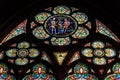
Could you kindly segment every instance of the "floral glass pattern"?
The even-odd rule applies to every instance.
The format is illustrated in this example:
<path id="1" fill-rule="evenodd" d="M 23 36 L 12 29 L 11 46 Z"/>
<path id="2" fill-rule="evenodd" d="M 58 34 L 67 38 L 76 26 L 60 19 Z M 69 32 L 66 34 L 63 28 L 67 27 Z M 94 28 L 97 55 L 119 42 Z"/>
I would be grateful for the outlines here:
<path id="1" fill-rule="evenodd" d="M 33 47 L 34 48 L 30 48 L 30 44 L 28 42 L 25 41 L 18 43 L 17 47 L 19 48 L 12 48 L 8 50 L 5 52 L 6 54 L 9 58 L 14 58 L 12 59 L 17 58 L 15 60 L 15 64 L 18 65 L 25 65 L 29 63 L 29 60 L 26 58 L 30 58 L 33 59 L 39 56 L 40 55 L 40 51 L 37 49 Z"/>
<path id="2" fill-rule="evenodd" d="M 90 46 L 85 47 L 81 52 L 83 56 L 90 59 L 90 57 L 93 61 L 92 62 L 96 65 L 107 65 L 105 64 L 109 63 L 109 57 L 110 59 L 114 59 L 114 58 L 116 55 L 116 51 L 112 48 L 114 47 L 108 47 L 105 45 L 106 44 L 100 41 L 95 41 L 91 43 L 90 42 Z M 106 57 L 108 58 L 105 58 Z"/>

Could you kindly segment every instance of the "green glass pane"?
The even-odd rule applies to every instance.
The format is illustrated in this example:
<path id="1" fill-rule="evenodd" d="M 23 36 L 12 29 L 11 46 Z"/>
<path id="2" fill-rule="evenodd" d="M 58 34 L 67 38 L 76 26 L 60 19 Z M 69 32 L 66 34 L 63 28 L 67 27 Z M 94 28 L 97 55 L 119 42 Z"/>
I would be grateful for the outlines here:
<path id="1" fill-rule="evenodd" d="M 52 45 L 61 46 L 66 45 L 68 45 L 72 42 L 71 41 L 69 37 L 64 38 L 60 38 L 52 37 L 51 41 Z"/>
<path id="2" fill-rule="evenodd" d="M 72 14 L 72 18 L 73 16 L 78 22 L 78 24 L 82 24 L 88 21 L 88 16 L 84 13 L 80 12 L 76 12 Z"/>
<path id="3" fill-rule="evenodd" d="M 80 39 L 86 38 L 89 34 L 89 32 L 87 28 L 82 27 L 78 27 L 77 31 L 72 35 L 73 38 Z"/>
<path id="4" fill-rule="evenodd" d="M 44 12 L 40 13 L 35 16 L 35 20 L 39 23 L 43 24 L 47 18 L 51 16 L 51 14 L 49 13 Z"/>
<path id="5" fill-rule="evenodd" d="M 56 14 L 70 14 L 70 12 L 71 12 L 69 8 L 65 6 L 58 6 L 54 8 L 53 13 Z"/>
<path id="6" fill-rule="evenodd" d="M 38 39 L 45 39 L 49 37 L 49 35 L 44 31 L 43 26 L 39 26 L 33 30 L 33 35 Z"/>

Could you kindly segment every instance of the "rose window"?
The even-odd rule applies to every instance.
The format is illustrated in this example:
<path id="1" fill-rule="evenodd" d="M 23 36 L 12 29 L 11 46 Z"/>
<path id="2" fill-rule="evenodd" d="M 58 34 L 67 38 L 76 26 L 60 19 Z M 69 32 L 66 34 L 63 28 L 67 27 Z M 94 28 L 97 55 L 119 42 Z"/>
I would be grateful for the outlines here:
<path id="1" fill-rule="evenodd" d="M 36 15 L 35 16 L 35 22 L 34 20 L 31 24 L 32 31 L 34 36 L 38 39 L 42 40 L 49 39 L 48 42 L 53 45 L 58 46 L 62 46 L 71 44 L 74 41 L 72 40 L 78 39 L 82 39 L 86 38 L 89 34 L 89 30 L 91 25 L 90 24 L 88 17 L 86 14 L 79 11 L 76 12 L 72 11 L 71 10 L 71 9 L 65 6 L 56 6 L 58 7 L 54 7 L 50 12 L 43 12 L 39 13 Z M 52 12 L 53 14 L 50 13 Z M 72 38 L 74 39 L 71 39 Z"/>

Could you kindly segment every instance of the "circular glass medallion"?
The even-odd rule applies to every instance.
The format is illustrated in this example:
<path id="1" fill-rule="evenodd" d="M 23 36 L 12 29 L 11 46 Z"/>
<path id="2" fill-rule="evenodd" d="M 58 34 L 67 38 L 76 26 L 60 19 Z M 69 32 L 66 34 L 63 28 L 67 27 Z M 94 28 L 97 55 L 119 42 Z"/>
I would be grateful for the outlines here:
<path id="1" fill-rule="evenodd" d="M 96 49 L 95 51 L 94 49 L 94 55 L 98 57 L 100 57 L 104 56 L 104 51 L 100 49 Z"/>
<path id="2" fill-rule="evenodd" d="M 20 49 L 18 52 L 18 56 L 21 57 L 26 57 L 28 54 L 28 50 L 26 49 Z"/>
<path id="3" fill-rule="evenodd" d="M 67 36 L 75 32 L 76 28 L 77 28 L 77 24 L 73 18 L 67 15 L 54 15 L 56 16 L 51 16 L 50 19 L 49 17 L 45 23 L 45 28 L 48 33 L 53 36 L 59 37 L 63 36 Z"/>

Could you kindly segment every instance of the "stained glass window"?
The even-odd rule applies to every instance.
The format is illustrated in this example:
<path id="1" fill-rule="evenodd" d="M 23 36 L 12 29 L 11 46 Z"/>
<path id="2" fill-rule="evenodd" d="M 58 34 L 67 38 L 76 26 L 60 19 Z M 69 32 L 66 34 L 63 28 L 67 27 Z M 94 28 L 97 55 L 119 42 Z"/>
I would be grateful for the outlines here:
<path id="1" fill-rule="evenodd" d="M 28 15 L 25 20 L 17 25 L 12 25 L 13 30 L 7 32 L 10 33 L 4 38 L 3 39 L 0 44 L 0 80 L 55 80 L 115 80 L 120 79 L 120 63 L 118 62 L 120 58 L 119 38 L 109 29 L 109 26 L 105 26 L 102 22 L 97 19 L 95 19 L 95 15 L 91 20 L 92 15 L 87 12 L 86 10 L 79 8 L 81 6 L 77 7 L 72 6 L 68 5 L 56 5 L 52 6 L 48 5 L 50 7 L 41 7 L 33 9 Z M 39 5 L 40 6 L 43 4 Z"/>

